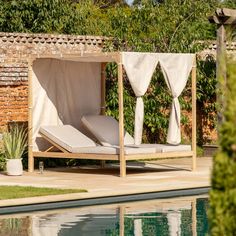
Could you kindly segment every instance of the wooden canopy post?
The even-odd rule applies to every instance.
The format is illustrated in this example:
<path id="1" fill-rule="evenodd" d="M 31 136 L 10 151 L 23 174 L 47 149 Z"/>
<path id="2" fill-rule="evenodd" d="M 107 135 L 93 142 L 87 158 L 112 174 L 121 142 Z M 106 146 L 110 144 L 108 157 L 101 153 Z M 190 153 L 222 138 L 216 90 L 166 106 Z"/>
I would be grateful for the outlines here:
<path id="1" fill-rule="evenodd" d="M 32 83 L 33 65 L 33 60 L 29 60 L 28 63 L 28 170 L 29 172 L 33 172 L 34 170 L 34 163 L 33 150 L 32 133 L 32 127 L 33 129 L 32 120 L 32 108 L 33 104 L 32 97 Z"/>
<path id="2" fill-rule="evenodd" d="M 121 177 L 125 177 L 126 175 L 126 162 L 124 152 L 124 124 L 123 99 L 123 73 L 122 58 L 122 54 L 120 54 L 118 64 L 118 87 L 119 105 L 119 144 L 120 148 L 119 152 L 120 170 L 120 175 Z"/>
<path id="3" fill-rule="evenodd" d="M 222 124 L 223 120 L 223 116 L 224 98 L 224 89 L 226 85 L 226 37 L 225 26 L 222 24 L 218 25 L 217 26 L 217 42 L 216 71 L 216 78 L 218 82 L 217 88 L 218 92 L 217 101 L 219 105 L 218 110 L 219 108 L 217 115 L 219 124 Z"/>
<path id="4" fill-rule="evenodd" d="M 224 98 L 224 94 L 226 83 L 226 40 L 227 42 L 226 35 L 226 26 L 231 26 L 231 27 L 236 25 L 236 10 L 234 9 L 222 8 L 217 8 L 215 12 L 215 15 L 209 17 L 209 22 L 217 25 L 217 44 L 216 65 L 216 76 L 218 84 L 218 90 L 217 99 L 219 107 L 217 112 L 218 118 L 218 124 L 222 124 L 223 120 Z"/>
<path id="5" fill-rule="evenodd" d="M 196 56 L 195 56 L 192 69 L 192 75 L 191 73 L 192 79 L 192 150 L 193 154 L 192 159 L 192 171 L 195 171 L 196 169 L 196 161 L 197 157 L 196 150 L 196 115 Z"/>
<path id="6" fill-rule="evenodd" d="M 107 63 L 101 63 L 101 108 L 100 113 L 101 115 L 105 115 L 106 107 L 106 102 L 105 98 L 106 92 L 106 75 L 105 71 Z"/>
<path id="7" fill-rule="evenodd" d="M 106 102 L 105 98 L 106 94 L 106 75 L 105 71 L 107 63 L 101 63 L 101 108 L 100 113 L 101 115 L 105 115 L 106 107 Z M 104 168 L 105 166 L 105 161 L 103 160 L 101 160 L 101 168 Z"/>

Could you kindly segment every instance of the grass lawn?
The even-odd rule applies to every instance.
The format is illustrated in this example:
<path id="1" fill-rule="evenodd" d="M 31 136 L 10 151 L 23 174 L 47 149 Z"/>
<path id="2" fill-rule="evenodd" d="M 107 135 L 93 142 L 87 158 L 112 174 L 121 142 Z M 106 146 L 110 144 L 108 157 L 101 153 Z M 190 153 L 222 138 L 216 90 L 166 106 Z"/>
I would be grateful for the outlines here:
<path id="1" fill-rule="evenodd" d="M 0 200 L 7 199 L 23 198 L 39 196 L 55 195 L 62 194 L 74 193 L 87 192 L 87 190 L 79 189 L 67 189 L 47 188 L 29 187 L 19 186 L 0 186 Z"/>

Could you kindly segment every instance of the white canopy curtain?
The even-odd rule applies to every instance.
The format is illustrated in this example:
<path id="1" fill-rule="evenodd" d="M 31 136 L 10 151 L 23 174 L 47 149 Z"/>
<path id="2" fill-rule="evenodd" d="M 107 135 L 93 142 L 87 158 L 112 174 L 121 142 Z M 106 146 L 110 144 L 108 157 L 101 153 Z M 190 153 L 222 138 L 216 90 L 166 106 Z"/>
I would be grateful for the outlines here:
<path id="1" fill-rule="evenodd" d="M 159 60 L 164 77 L 168 87 L 171 91 L 173 98 L 168 130 L 167 139 L 168 144 L 178 145 L 181 141 L 181 136 L 180 123 L 181 117 L 180 110 L 180 106 L 178 98 L 182 92 L 186 85 L 188 77 L 193 65 L 194 59 L 194 54 L 159 54 Z"/>
<path id="2" fill-rule="evenodd" d="M 135 115 L 135 121 L 134 136 L 135 144 L 137 145 L 141 144 L 142 136 L 143 125 L 144 111 L 144 106 L 142 97 L 146 92 L 151 80 L 154 71 L 156 67 L 158 62 L 157 55 L 153 53 L 142 53 L 122 52 L 122 62 L 126 71 L 129 80 L 133 90 L 137 98 L 136 104 Z"/>
<path id="3" fill-rule="evenodd" d="M 33 68 L 32 93 L 33 95 L 33 106 L 32 113 L 34 118 L 33 121 L 33 127 L 32 131 L 33 135 L 33 150 L 36 151 L 47 148 L 47 143 L 42 139 L 38 133 L 41 126 L 46 125 L 56 125 L 69 124 L 82 131 L 86 134 L 86 130 L 84 130 L 81 122 L 81 118 L 83 115 L 94 114 L 100 114 L 101 94 L 100 82 L 101 74 L 101 64 L 93 62 L 82 62 L 52 59 L 38 59 L 34 61 Z"/>
<path id="4" fill-rule="evenodd" d="M 181 93 L 186 85 L 187 80 L 190 72 L 193 65 L 194 58 L 194 54 L 181 54 L 159 53 L 144 53 L 122 52 L 122 61 L 132 87 L 137 98 L 135 114 L 135 125 L 134 132 L 135 144 L 137 145 L 141 144 L 142 136 L 143 125 L 144 111 L 144 107 L 142 97 L 145 93 L 150 83 L 153 74 L 158 62 L 160 63 L 163 74 L 167 84 L 172 93 L 174 99 L 173 100 L 170 118 L 167 139 L 168 144 L 178 145 L 181 141 L 180 122 L 180 106 L 178 98 Z"/>

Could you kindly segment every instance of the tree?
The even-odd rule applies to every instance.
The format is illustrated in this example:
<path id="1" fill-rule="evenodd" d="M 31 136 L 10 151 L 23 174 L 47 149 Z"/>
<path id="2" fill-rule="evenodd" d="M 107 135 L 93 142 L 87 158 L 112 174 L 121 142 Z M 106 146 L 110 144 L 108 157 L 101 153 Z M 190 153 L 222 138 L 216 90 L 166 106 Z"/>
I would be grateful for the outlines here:
<path id="1" fill-rule="evenodd" d="M 11 32 L 26 32 L 49 33 L 76 33 L 77 29 L 73 22 L 77 22 L 77 14 L 75 14 L 75 5 L 71 1 L 63 0 L 25 0 L 19 1 L 15 0 L 3 1 L 0 7 L 0 31 Z"/>

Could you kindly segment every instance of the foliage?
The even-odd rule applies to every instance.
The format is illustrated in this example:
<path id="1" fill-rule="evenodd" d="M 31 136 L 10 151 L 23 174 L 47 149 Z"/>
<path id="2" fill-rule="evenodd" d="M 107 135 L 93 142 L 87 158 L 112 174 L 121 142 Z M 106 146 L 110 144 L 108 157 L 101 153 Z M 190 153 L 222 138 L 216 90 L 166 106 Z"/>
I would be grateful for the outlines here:
<path id="1" fill-rule="evenodd" d="M 236 76 L 236 64 L 235 62 L 228 66 L 229 75 L 228 73 L 226 88 L 222 88 L 226 91 L 225 94 L 225 102 L 224 121 L 220 129 L 220 150 L 216 155 L 214 159 L 214 163 L 212 177 L 212 189 L 210 195 L 210 210 L 209 214 L 211 223 L 211 235 L 224 235 L 231 236 L 235 235 L 236 229 L 236 181 L 235 183 L 236 175 L 236 128 L 235 124 L 236 120 L 236 82 L 235 84 Z"/>
<path id="2" fill-rule="evenodd" d="M 94 0 L 94 3 L 98 5 L 99 7 L 104 8 L 110 7 L 115 5 L 118 6 L 122 6 L 127 5 L 126 1 L 124 0 Z"/>
<path id="3" fill-rule="evenodd" d="M 225 6 L 229 8 L 236 8 L 236 4 L 235 0 L 222 0 L 221 2 L 223 6 Z"/>
<path id="4" fill-rule="evenodd" d="M 5 166 L 5 160 L 3 150 L 0 149 L 0 171 L 3 170 L 4 170 Z"/>
<path id="5" fill-rule="evenodd" d="M 10 127 L 10 131 L 3 134 L 3 143 L 4 157 L 7 159 L 15 159 L 22 158 L 22 157 L 26 150 L 27 144 L 27 129 L 26 129 L 22 126 L 20 126 L 15 124 Z"/>
<path id="6" fill-rule="evenodd" d="M 4 170 L 5 166 L 5 161 L 3 147 L 3 143 L 1 139 L 2 139 L 0 136 L 0 171 L 3 170 Z"/>
<path id="7" fill-rule="evenodd" d="M 14 0 L 8 1 L 2 1 L 0 8 L 1 13 L 0 20 L 0 31 L 15 32 L 23 32 L 46 33 L 76 33 L 76 25 L 73 23 L 77 21 L 77 14 L 75 14 L 75 5 L 70 2 L 72 1 L 64 0 L 24 0 L 20 1 Z"/>
<path id="8" fill-rule="evenodd" d="M 212 56 L 208 56 L 205 60 L 198 60 L 197 67 L 198 68 L 197 73 L 197 79 L 198 77 L 197 86 L 197 113 L 198 117 L 197 128 L 197 141 L 200 146 L 206 143 L 210 143 L 209 137 L 203 132 L 203 126 L 207 126 L 211 131 L 215 128 L 217 123 L 216 108 L 216 87 L 217 83 L 216 78 L 216 62 Z"/>
<path id="9" fill-rule="evenodd" d="M 206 46 L 198 42 L 199 40 L 215 38 L 214 28 L 207 20 L 207 15 L 213 11 L 216 1 L 211 1 L 207 2 L 203 1 L 185 1 L 183 4 L 177 1 L 169 0 L 158 6 L 151 4 L 146 1 L 142 7 L 123 8 L 115 9 L 115 8 L 107 10 L 109 22 L 111 22 L 109 31 L 107 33 L 108 27 L 104 28 L 104 33 L 108 36 L 115 36 L 118 50 L 133 51 L 175 52 L 196 52 Z M 168 125 L 169 110 L 172 99 L 164 81 L 161 73 L 155 73 L 150 86 L 144 98 L 145 106 L 144 135 L 145 133 L 144 141 L 153 142 L 165 142 L 165 136 Z M 129 87 L 125 86 L 125 91 L 124 98 L 128 103 L 125 102 L 125 111 L 126 129 L 132 133 L 133 125 L 135 99 L 130 97 L 132 93 Z M 118 116 L 116 109 L 118 106 L 117 102 L 116 89 L 117 86 L 114 74 L 108 82 L 112 86 L 108 86 L 107 94 L 108 102 L 108 107 L 107 111 L 109 115 Z M 189 95 L 189 86 L 180 98 L 181 104 L 183 109 L 188 111 L 192 108 L 188 101 L 183 98 Z M 201 96 L 197 97 L 202 100 L 207 97 L 210 98 L 214 90 L 209 93 L 204 92 L 205 97 Z M 185 124 L 188 122 L 188 116 L 182 116 L 182 123 Z M 210 74 L 205 70 L 209 69 L 206 65 L 203 69 L 202 74 Z M 200 77 L 198 78 L 200 90 L 203 83 Z M 212 80 L 212 84 L 210 84 L 211 88 L 215 86 L 215 81 Z M 212 111 L 208 114 L 213 114 L 215 108 L 213 104 Z"/>
<path id="10" fill-rule="evenodd" d="M 76 193 L 83 192 L 87 192 L 86 190 L 80 189 L 68 189 L 48 188 L 42 188 L 27 186 L 28 187 L 24 186 L 0 186 L 0 200 L 7 199 L 25 198 L 39 196 L 55 195 L 62 194 Z"/>

